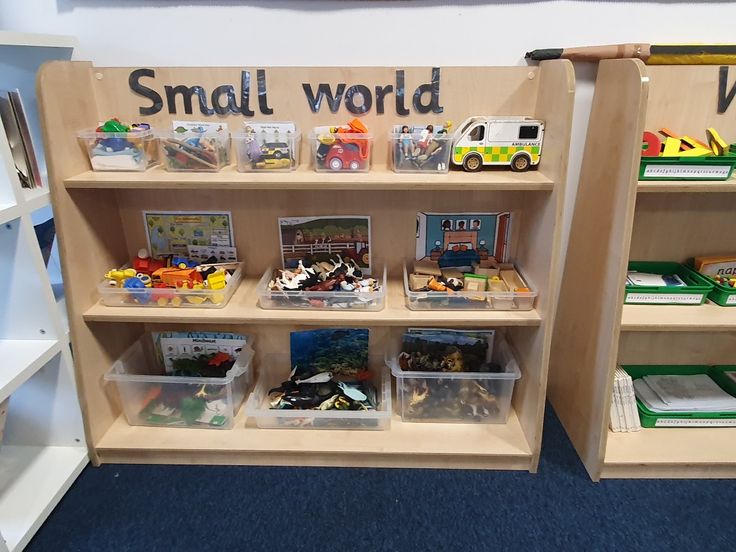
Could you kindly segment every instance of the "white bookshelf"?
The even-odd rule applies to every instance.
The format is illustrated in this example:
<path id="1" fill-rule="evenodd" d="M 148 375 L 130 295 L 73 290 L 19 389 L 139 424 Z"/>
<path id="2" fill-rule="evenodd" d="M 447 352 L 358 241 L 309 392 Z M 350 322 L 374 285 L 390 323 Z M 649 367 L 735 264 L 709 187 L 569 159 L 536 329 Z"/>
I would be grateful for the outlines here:
<path id="1" fill-rule="evenodd" d="M 0 297 L 0 403 L 9 398 L 5 430 L 0 452 L 0 552 L 22 550 L 88 462 L 88 454 L 75 384 L 62 284 L 55 247 L 47 267 L 44 262 L 33 226 L 52 217 L 47 179 L 42 189 L 23 189 L 16 175 L 5 133 L 0 131 L 0 282 L 4 293 Z M 74 38 L 0 31 L 0 90 L 19 88 L 26 107 L 36 150 L 41 154 L 41 136 L 35 98 L 35 73 L 44 60 L 70 59 L 76 42 Z M 40 154 L 42 173 L 45 177 L 45 167 Z"/>

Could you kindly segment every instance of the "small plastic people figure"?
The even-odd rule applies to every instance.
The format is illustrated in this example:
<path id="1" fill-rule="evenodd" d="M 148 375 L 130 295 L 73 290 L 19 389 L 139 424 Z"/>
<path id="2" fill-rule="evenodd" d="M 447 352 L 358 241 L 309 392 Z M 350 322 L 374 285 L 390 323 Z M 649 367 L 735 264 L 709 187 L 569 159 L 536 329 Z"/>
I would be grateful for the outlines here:
<path id="1" fill-rule="evenodd" d="M 428 125 L 421 133 L 419 143 L 418 141 L 417 145 L 422 155 L 425 153 L 430 143 L 433 139 L 433 125 Z"/>
<path id="2" fill-rule="evenodd" d="M 401 129 L 399 139 L 401 151 L 405 158 L 411 158 L 413 151 L 413 140 L 408 126 L 404 125 Z"/>

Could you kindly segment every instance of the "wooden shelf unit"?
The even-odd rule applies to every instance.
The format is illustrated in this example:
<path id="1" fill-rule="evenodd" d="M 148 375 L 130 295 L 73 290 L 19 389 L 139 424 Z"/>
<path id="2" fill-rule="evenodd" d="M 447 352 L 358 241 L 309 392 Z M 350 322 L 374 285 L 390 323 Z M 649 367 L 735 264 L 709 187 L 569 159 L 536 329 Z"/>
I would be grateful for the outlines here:
<path id="1" fill-rule="evenodd" d="M 551 402 L 593 480 L 605 477 L 736 477 L 736 458 L 733 428 L 654 428 L 635 433 L 613 433 L 609 426 L 614 371 L 617 364 L 733 364 L 736 347 L 736 310 L 709 303 L 699 306 L 647 305 L 622 305 L 628 259 L 682 262 L 697 255 L 733 253 L 735 243 L 726 230 L 736 209 L 736 195 L 721 192 L 735 191 L 735 181 L 711 182 L 638 181 L 642 132 L 666 127 L 681 133 L 703 134 L 706 128 L 714 125 L 726 138 L 736 136 L 733 107 L 724 114 L 717 114 L 719 66 L 645 66 L 638 60 L 602 61 L 599 68 L 569 242 L 553 340 L 548 391 Z"/>
<path id="2" fill-rule="evenodd" d="M 441 68 L 442 117 L 413 114 L 405 119 L 388 113 L 369 112 L 363 119 L 374 135 L 374 169 L 366 174 L 315 174 L 306 165 L 289 174 L 244 174 L 228 168 L 219 173 L 168 173 L 157 167 L 142 173 L 93 173 L 73 133 L 113 115 L 167 129 L 172 119 L 201 119 L 202 115 L 139 115 L 137 108 L 148 101 L 128 91 L 129 68 L 96 68 L 87 62 L 49 64 L 39 73 L 38 84 L 58 228 L 77 377 L 92 462 L 114 462 L 393 466 L 517 469 L 536 471 L 540 452 L 550 342 L 560 273 L 561 214 L 564 198 L 575 79 L 570 62 L 550 61 L 533 68 Z M 389 432 L 345 431 L 261 430 L 246 425 L 242 410 L 232 431 L 178 430 L 129 426 L 122 415 L 116 392 L 102 384 L 102 376 L 126 348 L 146 330 L 212 328 L 256 335 L 256 370 L 268 370 L 263 355 L 284 350 L 293 329 L 325 325 L 370 327 L 372 353 L 381 355 L 389 338 L 409 325 L 498 328 L 516 349 L 523 377 L 516 385 L 509 424 L 498 426 L 404 424 L 395 416 Z M 145 242 L 141 210 L 231 210 L 236 241 L 248 274 L 228 305 L 221 309 L 163 309 L 136 307 L 107 307 L 99 304 L 95 288 L 103 272 L 130 259 Z M 461 212 L 511 210 L 515 214 L 511 253 L 532 287 L 540 292 L 534 310 L 527 312 L 459 311 L 411 311 L 406 308 L 400 278 L 404 260 L 414 256 L 416 212 Z M 387 306 L 379 312 L 264 310 L 258 306 L 254 286 L 266 268 L 278 264 L 277 217 L 320 214 L 369 214 L 372 218 L 372 249 L 376 265 L 386 264 L 389 276 Z M 545 121 L 546 131 L 541 170 L 521 174 L 495 170 L 472 174 L 453 171 L 448 175 L 395 174 L 387 170 L 389 127 L 399 122 L 460 121 L 470 114 L 532 115 Z M 294 120 L 305 136 L 314 125 L 343 123 L 352 117 L 343 106 L 338 114 L 314 113 L 298 100 L 303 82 L 391 83 L 395 76 L 395 68 L 267 68 L 267 85 L 273 120 Z M 240 82 L 240 68 L 156 68 L 156 87 L 174 83 L 201 84 L 207 91 L 222 83 Z M 408 89 L 426 81 L 430 68 L 405 68 Z M 232 130 L 240 127 L 243 117 L 225 117 Z M 309 144 L 302 139 L 302 164 L 307 164 Z"/>

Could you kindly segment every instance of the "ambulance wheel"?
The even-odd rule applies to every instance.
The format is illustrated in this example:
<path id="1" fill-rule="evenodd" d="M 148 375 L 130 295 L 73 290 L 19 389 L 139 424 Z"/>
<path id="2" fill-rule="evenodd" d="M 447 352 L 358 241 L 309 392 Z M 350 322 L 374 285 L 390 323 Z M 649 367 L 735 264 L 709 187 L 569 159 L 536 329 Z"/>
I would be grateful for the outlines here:
<path id="1" fill-rule="evenodd" d="M 463 167 L 465 171 L 472 172 L 476 172 L 482 168 L 482 157 L 478 154 L 468 154 L 463 161 Z"/>
<path id="2" fill-rule="evenodd" d="M 516 172 L 523 172 L 528 170 L 531 164 L 531 161 L 528 155 L 520 154 L 513 159 L 511 165 L 512 170 Z"/>

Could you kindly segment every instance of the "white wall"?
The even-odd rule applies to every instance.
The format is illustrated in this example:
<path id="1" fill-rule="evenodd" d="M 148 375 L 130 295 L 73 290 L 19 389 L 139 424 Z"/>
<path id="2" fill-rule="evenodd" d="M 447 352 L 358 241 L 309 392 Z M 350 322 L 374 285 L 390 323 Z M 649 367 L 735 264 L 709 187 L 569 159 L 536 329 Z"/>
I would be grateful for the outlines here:
<path id="1" fill-rule="evenodd" d="M 544 2 L 461 0 L 453 2 L 434 0 L 399 1 L 311 0 L 180 1 L 144 0 L 0 0 L 0 29 L 65 34 L 78 36 L 80 46 L 75 59 L 89 59 L 99 66 L 214 65 L 252 66 L 292 65 L 522 65 L 525 51 L 536 48 L 644 41 L 654 43 L 735 42 L 736 3 L 671 1 L 647 2 L 548 1 Z M 593 86 L 595 67 L 582 64 L 576 68 L 578 83 L 570 169 L 571 193 L 567 196 L 566 213 L 572 208 Z"/>

